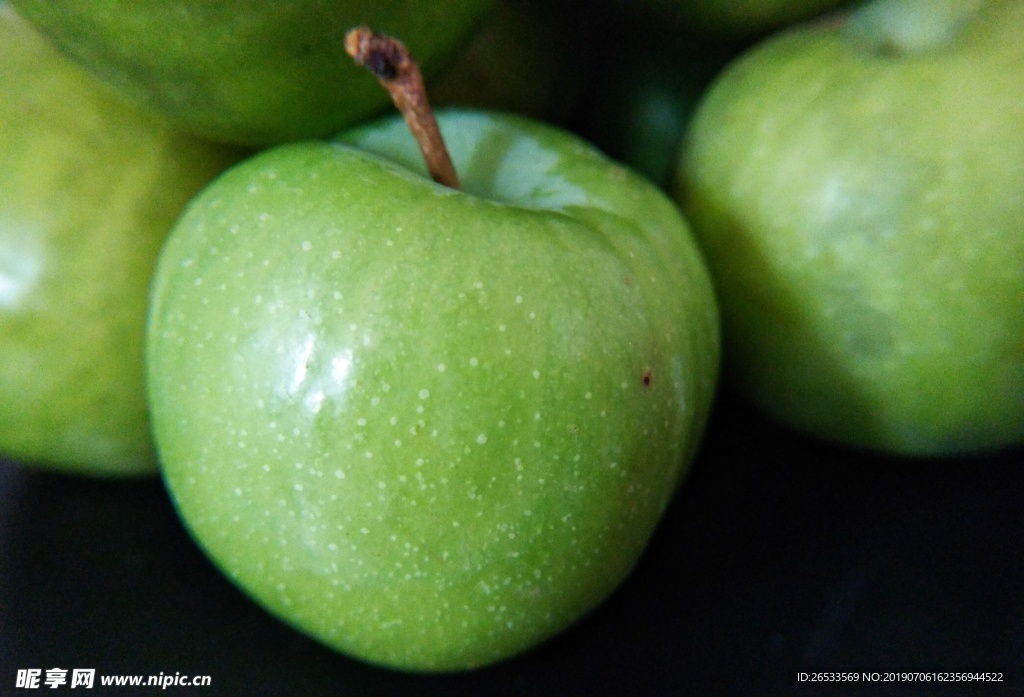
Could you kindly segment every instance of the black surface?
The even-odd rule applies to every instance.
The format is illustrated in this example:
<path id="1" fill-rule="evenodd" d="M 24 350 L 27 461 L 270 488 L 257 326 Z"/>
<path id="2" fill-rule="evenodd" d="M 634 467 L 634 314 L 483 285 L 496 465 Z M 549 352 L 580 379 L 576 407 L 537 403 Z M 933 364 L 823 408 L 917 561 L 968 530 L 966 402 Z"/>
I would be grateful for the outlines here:
<path id="1" fill-rule="evenodd" d="M 412 676 L 367 666 L 324 648 L 266 615 L 219 575 L 184 533 L 159 481 L 103 482 L 26 471 L 0 462 L 0 695 L 103 693 L 101 689 L 14 689 L 16 668 L 95 668 L 99 674 L 210 674 L 211 687 L 116 689 L 109 694 L 477 696 L 616 695 L 1021 695 L 1024 687 L 1024 451 L 948 461 L 913 461 L 873 456 L 825 444 L 780 429 L 723 394 L 696 464 L 632 577 L 600 609 L 555 640 L 517 659 L 477 672 L 451 676 Z M 874 683 L 814 684 L 798 681 L 798 672 L 1002 671 L 1003 683 Z"/>

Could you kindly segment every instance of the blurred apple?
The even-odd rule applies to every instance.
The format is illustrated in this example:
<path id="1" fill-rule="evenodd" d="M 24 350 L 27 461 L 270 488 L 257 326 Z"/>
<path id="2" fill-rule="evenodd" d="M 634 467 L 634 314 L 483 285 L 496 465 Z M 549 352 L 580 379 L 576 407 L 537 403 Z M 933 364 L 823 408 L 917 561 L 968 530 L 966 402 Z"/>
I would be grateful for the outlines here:
<path id="1" fill-rule="evenodd" d="M 384 108 L 389 100 L 370 75 L 353 64 L 343 49 L 344 33 L 354 25 L 365 24 L 403 38 L 429 73 L 447 61 L 465 43 L 490 10 L 492 0 L 394 0 L 386 3 L 373 0 L 304 0 L 288 2 L 177 0 L 61 0 L 14 0 L 15 7 L 45 31 L 69 56 L 125 93 L 165 114 L 175 123 L 207 138 L 249 146 L 260 146 L 307 137 L 329 135 Z"/>
<path id="2" fill-rule="evenodd" d="M 161 118 L 131 105 L 65 58 L 5 3 L 0 3 L 0 452 L 25 463 L 72 472 L 113 476 L 156 472 L 143 387 L 142 344 L 149 282 L 159 247 L 188 199 L 235 158 L 235 154 L 175 133 Z"/>
<path id="3" fill-rule="evenodd" d="M 682 156 L 677 196 L 691 220 L 714 273 L 722 305 L 727 369 L 733 381 L 755 402 L 781 420 L 815 434 L 864 447 L 907 454 L 964 453 L 1024 442 L 1024 4 L 1017 0 L 884 0 L 863 6 L 845 21 L 806 26 L 778 35 L 735 62 L 715 84 L 698 113 Z"/>

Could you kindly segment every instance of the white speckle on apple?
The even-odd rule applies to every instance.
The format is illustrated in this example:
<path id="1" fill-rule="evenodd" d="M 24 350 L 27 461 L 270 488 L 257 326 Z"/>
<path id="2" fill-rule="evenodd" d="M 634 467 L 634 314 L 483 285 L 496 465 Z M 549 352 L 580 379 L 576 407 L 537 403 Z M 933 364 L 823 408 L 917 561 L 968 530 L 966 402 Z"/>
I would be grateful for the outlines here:
<path id="1" fill-rule="evenodd" d="M 477 357 L 471 357 L 469 360 L 469 365 L 473 367 L 474 367 L 478 366 L 479 362 Z"/>
<path id="2" fill-rule="evenodd" d="M 429 398 L 430 394 L 429 390 L 425 389 L 421 389 L 418 393 L 419 398 L 422 400 Z"/>
<path id="3" fill-rule="evenodd" d="M 300 483 L 296 483 L 295 485 L 294 483 L 294 489 L 299 492 L 303 491 L 304 486 Z"/>
<path id="4" fill-rule="evenodd" d="M 334 474 L 335 478 L 339 479 L 343 479 L 345 478 L 345 474 L 343 470 L 339 469 L 335 470 Z"/>
<path id="5" fill-rule="evenodd" d="M 522 304 L 523 300 L 523 298 L 520 294 L 515 297 L 515 303 L 518 304 Z"/>
<path id="6" fill-rule="evenodd" d="M 487 443 L 488 439 L 486 435 L 481 433 L 477 437 L 476 441 L 477 443 L 482 445 Z"/>
<path id="7" fill-rule="evenodd" d="M 446 369 L 446 365 L 443 363 L 439 363 L 437 367 L 438 372 L 444 373 Z"/>
<path id="8" fill-rule="evenodd" d="M 361 417 L 356 420 L 356 424 L 360 427 L 365 427 L 367 423 L 367 419 Z"/>
<path id="9" fill-rule="evenodd" d="M 532 375 L 534 379 L 539 379 L 540 375 L 540 371 L 535 369 L 534 371 L 533 369 Z"/>

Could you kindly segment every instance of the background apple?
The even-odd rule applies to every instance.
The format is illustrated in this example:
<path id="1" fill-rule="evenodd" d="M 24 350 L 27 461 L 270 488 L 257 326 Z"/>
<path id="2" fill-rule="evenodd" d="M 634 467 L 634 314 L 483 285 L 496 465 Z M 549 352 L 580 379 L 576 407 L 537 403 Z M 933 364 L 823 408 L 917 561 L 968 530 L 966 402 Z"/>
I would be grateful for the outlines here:
<path id="1" fill-rule="evenodd" d="M 354 25 L 367 24 L 403 38 L 429 73 L 445 63 L 463 44 L 490 10 L 491 0 L 451 0 L 441 3 L 424 0 L 334 0 L 306 0 L 278 3 L 249 0 L 149 0 L 140 3 L 133 0 L 70 0 L 57 3 L 46 0 L 16 0 L 15 7 L 52 37 L 63 50 L 88 69 L 132 97 L 164 113 L 176 123 L 207 138 L 250 146 L 259 146 L 306 137 L 328 135 L 369 116 L 387 105 L 387 99 L 371 77 L 351 63 L 343 48 L 344 32 Z"/>
<path id="2" fill-rule="evenodd" d="M 0 452 L 40 466 L 98 474 L 155 473 L 156 465 L 150 438 L 143 387 L 142 347 L 148 285 L 158 248 L 188 199 L 235 158 L 234 154 L 174 133 L 161 118 L 132 106 L 62 56 L 4 3 L 0 3 Z"/>
<path id="3" fill-rule="evenodd" d="M 714 86 L 697 115 L 681 160 L 678 194 L 712 266 L 723 310 L 726 362 L 734 383 L 760 406 L 789 424 L 847 443 L 901 453 L 944 454 L 998 447 L 1024 441 L 1024 84 L 1024 5 L 1016 0 L 897 2 L 869 3 L 842 26 L 808 26 L 773 38 L 732 65 Z"/>
<path id="4" fill-rule="evenodd" d="M 347 134 L 336 143 L 298 143 L 269 150 L 229 171 L 191 203 L 161 257 L 154 287 L 147 353 L 150 397 L 167 486 L 192 534 L 224 572 L 270 611 L 323 642 L 371 662 L 409 670 L 457 670 L 488 664 L 532 647 L 589 611 L 619 584 L 639 557 L 698 444 L 716 382 L 719 326 L 709 277 L 679 211 L 657 189 L 566 133 L 508 116 L 451 110 L 438 118 L 464 185 L 464 193 L 431 182 L 405 124 L 396 117 Z"/>

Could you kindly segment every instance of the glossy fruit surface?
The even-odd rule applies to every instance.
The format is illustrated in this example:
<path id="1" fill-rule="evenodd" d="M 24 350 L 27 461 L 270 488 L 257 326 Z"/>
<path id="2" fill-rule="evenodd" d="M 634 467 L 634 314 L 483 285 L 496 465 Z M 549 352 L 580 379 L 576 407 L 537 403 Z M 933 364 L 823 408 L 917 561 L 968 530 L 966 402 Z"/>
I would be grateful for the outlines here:
<path id="1" fill-rule="evenodd" d="M 1007 0 L 972 2 L 876 2 L 855 13 L 844 27 L 811 27 L 786 33 L 762 45 L 727 69 L 700 109 L 682 160 L 678 193 L 712 266 L 722 304 L 728 371 L 744 392 L 770 413 L 807 431 L 865 447 L 910 454 L 943 454 L 999 447 L 1024 440 L 1024 174 L 1024 4 Z"/>
<path id="2" fill-rule="evenodd" d="M 441 3 L 425 0 L 305 0 L 289 2 L 180 0 L 74 0 L 59 2 L 44 0 L 18 0 L 13 4 L 55 40 L 68 55 L 119 90 L 165 114 L 179 125 L 207 138 L 249 146 L 261 146 L 306 137 L 327 136 L 386 107 L 388 99 L 372 77 L 351 62 L 343 47 L 345 31 L 361 23 L 403 39 L 429 74 L 457 52 L 490 10 L 490 0 L 451 0 Z"/>
<path id="3" fill-rule="evenodd" d="M 156 472 L 143 389 L 142 344 L 149 282 L 159 247 L 188 199 L 231 161 L 234 155 L 173 132 L 161 118 L 132 106 L 62 56 L 5 4 L 0 2 L 0 452 L 26 463 L 73 472 L 112 475 Z"/>
<path id="4" fill-rule="evenodd" d="M 147 355 L 155 428 L 169 490 L 193 535 L 225 573 L 274 614 L 332 646 L 374 663 L 416 671 L 460 670 L 492 663 L 527 649 L 567 626 L 606 597 L 633 568 L 698 444 L 716 381 L 718 320 L 708 274 L 678 210 L 650 184 L 609 161 L 576 138 L 533 122 L 478 112 L 449 111 L 439 119 L 464 185 L 464 193 L 431 183 L 404 123 L 394 118 L 345 135 L 337 144 L 303 143 L 277 147 L 229 171 L 190 205 L 161 258 L 154 291 Z"/>

